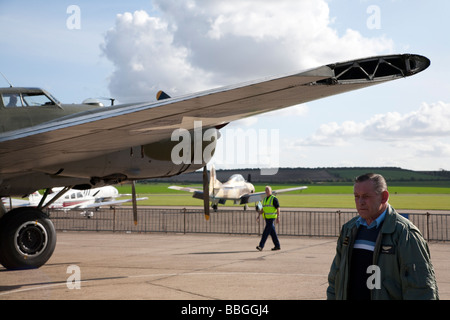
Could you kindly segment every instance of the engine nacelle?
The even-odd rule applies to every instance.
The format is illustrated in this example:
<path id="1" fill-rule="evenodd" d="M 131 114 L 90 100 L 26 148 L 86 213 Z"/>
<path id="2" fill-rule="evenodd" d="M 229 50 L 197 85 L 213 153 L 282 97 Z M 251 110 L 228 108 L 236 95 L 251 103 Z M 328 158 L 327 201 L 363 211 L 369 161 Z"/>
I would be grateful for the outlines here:
<path id="1" fill-rule="evenodd" d="M 49 167 L 39 170 L 55 177 L 69 177 L 90 179 L 92 185 L 103 184 L 113 184 L 128 180 L 147 179 L 172 176 L 195 171 L 205 166 L 214 154 L 218 135 L 218 129 L 210 128 L 201 132 L 201 139 L 198 138 L 199 133 L 181 129 L 174 134 L 172 138 L 141 146 L 137 146 L 112 153 L 84 160 L 80 160 L 55 167 Z"/>
<path id="2" fill-rule="evenodd" d="M 37 169 L 33 172 L 11 180 L 7 179 L 0 181 L 0 196 L 19 195 L 26 195 L 40 189 L 76 185 L 82 189 L 86 189 L 119 183 L 128 180 L 135 180 L 168 177 L 184 173 L 193 172 L 204 167 L 214 154 L 219 132 L 214 127 L 198 132 L 180 129 L 174 131 L 172 138 L 149 144 L 125 149 L 115 152 L 83 160 L 79 160 L 69 163 Z"/>

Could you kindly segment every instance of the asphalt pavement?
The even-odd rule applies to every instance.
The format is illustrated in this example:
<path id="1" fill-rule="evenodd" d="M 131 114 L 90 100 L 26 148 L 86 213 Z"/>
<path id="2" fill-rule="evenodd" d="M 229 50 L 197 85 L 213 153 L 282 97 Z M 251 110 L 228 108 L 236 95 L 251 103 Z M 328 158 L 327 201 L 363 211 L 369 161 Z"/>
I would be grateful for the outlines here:
<path id="1" fill-rule="evenodd" d="M 58 232 L 57 248 L 50 260 L 39 269 L 31 270 L 9 271 L 0 267 L 0 300 L 128 300 L 132 299 L 193 301 L 202 300 L 255 300 L 262 301 L 285 300 L 326 300 L 327 276 L 335 252 L 336 238 L 280 237 L 282 249 L 278 251 L 271 251 L 272 244 L 269 238 L 263 251 L 256 251 L 259 240 L 259 236 L 233 235 L 141 233 L 79 232 Z M 450 271 L 447 267 L 450 261 L 450 244 L 443 242 L 433 242 L 429 244 L 441 299 L 450 299 Z"/>

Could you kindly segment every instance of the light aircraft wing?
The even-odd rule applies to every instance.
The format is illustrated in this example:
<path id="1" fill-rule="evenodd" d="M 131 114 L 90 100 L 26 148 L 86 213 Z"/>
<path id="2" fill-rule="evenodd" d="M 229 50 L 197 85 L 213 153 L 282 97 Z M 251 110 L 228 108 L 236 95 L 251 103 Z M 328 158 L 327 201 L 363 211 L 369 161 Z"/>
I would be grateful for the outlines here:
<path id="1" fill-rule="evenodd" d="M 9 208 L 11 204 L 12 208 L 21 207 L 26 207 L 31 205 L 31 204 L 29 200 L 24 200 L 12 198 L 8 198 L 4 197 L 6 198 L 2 198 L 2 201 L 5 206 Z"/>
<path id="2" fill-rule="evenodd" d="M 195 198 L 203 200 L 204 199 L 203 194 L 203 190 L 195 188 L 190 187 L 172 186 L 167 187 L 170 189 L 176 190 L 189 192 L 194 193 L 193 196 Z"/>
<path id="3" fill-rule="evenodd" d="M 204 192 L 200 189 L 189 187 L 173 186 L 172 186 L 167 187 L 170 189 L 182 191 L 191 192 Z"/>
<path id="4" fill-rule="evenodd" d="M 252 193 L 250 194 L 246 194 L 237 199 L 224 198 L 218 197 L 214 197 L 214 200 L 240 200 L 240 204 L 252 203 L 255 202 L 262 201 L 266 195 L 264 190 L 263 192 Z M 194 193 L 193 198 L 203 199 L 203 192 L 202 190 L 190 187 L 171 186 L 168 188 L 172 189 Z M 275 195 L 282 193 L 294 191 L 307 189 L 306 185 L 301 187 L 297 187 L 282 189 L 274 190 L 271 192 Z"/>
<path id="5" fill-rule="evenodd" d="M 98 202 L 86 205 L 82 204 L 77 204 L 72 206 L 68 206 L 63 209 L 76 209 L 93 208 L 103 206 L 111 206 L 120 204 L 130 202 L 133 200 L 131 199 L 125 199 L 121 200 L 117 200 Z M 24 200 L 12 198 L 11 203 L 13 208 L 20 207 L 25 207 L 32 206 L 32 205 L 29 200 Z M 9 198 L 2 198 L 2 201 L 5 206 L 8 207 L 10 206 L 10 202 Z M 143 198 L 137 198 L 136 201 L 146 200 L 149 198 L 145 197 L 141 197 Z"/>
<path id="6" fill-rule="evenodd" d="M 266 197 L 266 194 L 264 190 L 263 192 L 259 192 L 245 195 L 241 197 L 241 204 L 251 203 L 261 201 Z M 272 190 L 272 194 L 276 195 L 282 193 L 294 191 L 307 189 L 306 185 L 301 187 L 297 187 L 289 188 L 284 189 Z"/>
<path id="7" fill-rule="evenodd" d="M 132 202 L 132 199 L 124 199 L 122 200 L 115 200 L 111 201 L 97 202 L 92 204 L 86 205 L 82 205 L 76 208 L 84 209 L 89 208 L 94 208 L 102 206 L 113 206 L 119 204 L 127 203 L 128 202 Z M 137 198 L 136 201 L 146 200 L 149 198 L 145 197 L 141 197 L 143 198 Z"/>
<path id="8" fill-rule="evenodd" d="M 405 54 L 374 57 L 327 65 L 305 71 L 239 84 L 154 102 L 114 106 L 92 110 L 22 129 L 0 134 L 0 175 L 22 173 L 42 168 L 94 157 L 131 147 L 169 140 L 174 129 L 183 128 L 189 130 L 194 129 L 194 121 L 202 121 L 203 128 L 222 126 L 229 122 L 275 110 L 401 78 L 415 74 L 427 68 L 431 62 L 423 56 Z"/>

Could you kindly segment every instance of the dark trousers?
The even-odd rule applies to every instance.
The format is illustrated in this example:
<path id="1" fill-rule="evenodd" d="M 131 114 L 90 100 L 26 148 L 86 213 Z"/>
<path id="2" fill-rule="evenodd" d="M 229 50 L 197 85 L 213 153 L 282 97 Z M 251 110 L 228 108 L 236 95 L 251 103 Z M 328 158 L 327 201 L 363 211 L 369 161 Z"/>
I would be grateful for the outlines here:
<path id="1" fill-rule="evenodd" d="M 275 226 L 275 220 L 277 219 L 265 219 L 266 223 L 265 229 L 264 229 L 261 240 L 259 246 L 259 247 L 263 248 L 268 237 L 270 233 L 270 235 L 274 244 L 276 248 L 280 248 L 280 244 L 276 233 Z"/>

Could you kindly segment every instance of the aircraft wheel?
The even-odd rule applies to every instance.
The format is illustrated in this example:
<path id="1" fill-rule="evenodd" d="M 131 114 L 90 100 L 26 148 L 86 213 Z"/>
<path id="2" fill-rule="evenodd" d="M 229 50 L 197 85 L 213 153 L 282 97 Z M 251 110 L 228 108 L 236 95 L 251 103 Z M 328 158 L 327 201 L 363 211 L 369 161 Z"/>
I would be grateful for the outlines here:
<path id="1" fill-rule="evenodd" d="M 56 233 L 52 222 L 43 212 L 35 208 L 17 208 L 8 212 L 0 221 L 0 262 L 6 269 L 27 269 L 38 268 L 47 262 L 53 253 L 56 245 Z"/>

